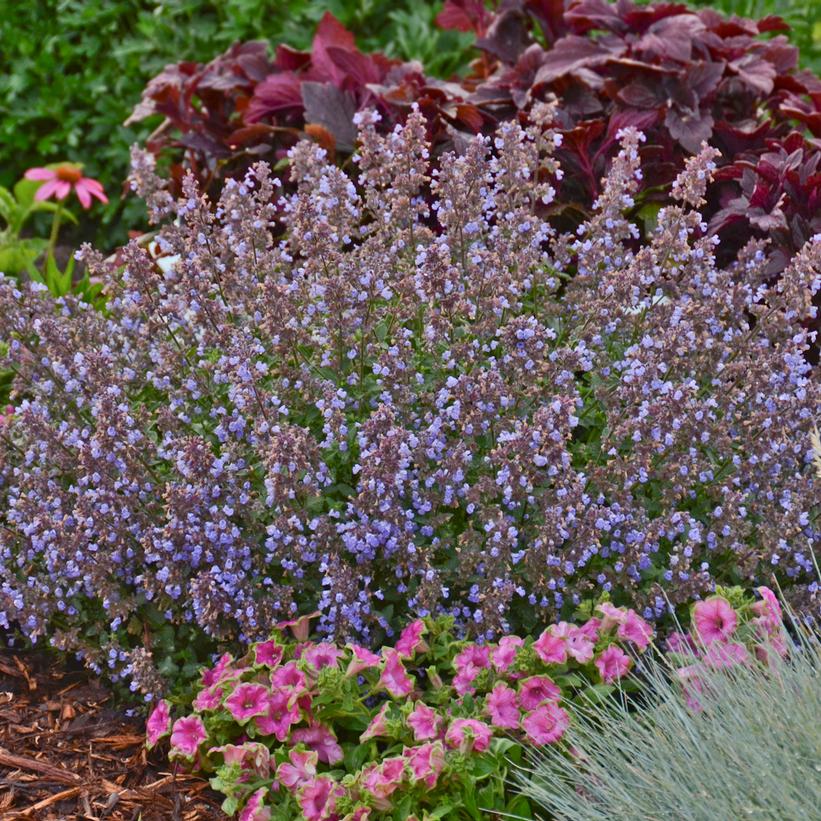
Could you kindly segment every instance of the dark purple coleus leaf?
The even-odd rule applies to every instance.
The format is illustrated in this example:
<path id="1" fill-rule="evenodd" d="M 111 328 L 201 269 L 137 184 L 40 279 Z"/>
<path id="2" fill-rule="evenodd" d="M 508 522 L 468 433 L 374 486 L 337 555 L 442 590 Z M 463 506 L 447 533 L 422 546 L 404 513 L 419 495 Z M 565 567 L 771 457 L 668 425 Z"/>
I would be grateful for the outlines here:
<path id="1" fill-rule="evenodd" d="M 606 44 L 575 35 L 568 35 L 557 42 L 553 49 L 545 53 L 541 66 L 534 80 L 534 84 L 547 84 L 567 74 L 577 73 L 581 69 L 598 67 L 626 52 L 626 46 L 610 41 Z"/>
<path id="2" fill-rule="evenodd" d="M 446 0 L 442 9 L 436 16 L 435 21 L 440 28 L 447 30 L 455 30 L 463 32 L 473 32 L 478 36 L 483 36 L 492 18 L 492 14 L 487 8 L 483 0 Z"/>
<path id="3" fill-rule="evenodd" d="M 353 122 L 353 117 L 357 110 L 357 104 L 353 95 L 329 82 L 324 83 L 307 81 L 302 83 L 301 87 L 306 123 L 321 125 L 334 137 L 337 149 L 348 153 L 353 150 L 356 137 L 356 128 Z"/>
<path id="4" fill-rule="evenodd" d="M 248 106 L 244 116 L 245 122 L 251 124 L 281 112 L 294 111 L 299 111 L 303 105 L 301 89 L 302 82 L 297 74 L 292 72 L 283 72 L 270 75 L 256 86 L 253 97 Z"/>

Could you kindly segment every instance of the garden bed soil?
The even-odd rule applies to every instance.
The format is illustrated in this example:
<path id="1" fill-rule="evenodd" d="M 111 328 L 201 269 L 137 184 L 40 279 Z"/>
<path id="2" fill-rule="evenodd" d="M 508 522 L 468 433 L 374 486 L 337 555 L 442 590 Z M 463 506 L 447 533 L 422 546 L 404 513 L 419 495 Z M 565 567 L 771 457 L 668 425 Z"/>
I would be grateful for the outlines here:
<path id="1" fill-rule="evenodd" d="M 42 654 L 0 650 L 0 820 L 5 821 L 20 819 L 55 821 L 66 819 L 124 821 L 221 821 L 227 817 L 219 810 L 221 799 L 203 779 L 169 771 L 160 754 L 152 755 L 144 747 L 143 721 L 114 707 L 112 693 L 82 669 L 56 668 L 52 659 Z"/>

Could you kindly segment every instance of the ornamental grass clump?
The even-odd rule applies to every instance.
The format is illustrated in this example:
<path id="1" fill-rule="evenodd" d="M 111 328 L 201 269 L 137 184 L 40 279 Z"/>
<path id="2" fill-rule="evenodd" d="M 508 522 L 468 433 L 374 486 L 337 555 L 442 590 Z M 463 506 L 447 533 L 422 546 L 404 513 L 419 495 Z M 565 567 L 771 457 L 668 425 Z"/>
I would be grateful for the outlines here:
<path id="1" fill-rule="evenodd" d="M 690 648 L 677 644 L 678 656 L 690 654 L 691 664 L 672 673 L 669 664 L 645 655 L 639 675 L 645 683 L 637 712 L 627 705 L 590 706 L 580 712 L 566 737 L 573 756 L 545 747 L 517 776 L 522 792 L 558 821 L 616 821 L 663 820 L 710 821 L 719 818 L 783 819 L 816 817 L 821 798 L 818 763 L 821 758 L 821 731 L 817 720 L 821 706 L 821 644 L 817 630 L 790 617 L 792 640 L 783 635 L 778 602 L 768 589 L 760 589 L 765 598 L 750 608 L 751 619 L 725 639 L 690 641 Z M 694 622 L 712 622 L 718 607 L 740 619 L 726 600 L 694 615 Z M 754 658 L 739 640 L 740 632 L 751 629 L 758 637 Z"/>
<path id="2" fill-rule="evenodd" d="M 330 163 L 321 147 L 304 140 L 291 151 L 289 172 L 297 192 L 278 197 L 279 183 L 265 164 L 256 165 L 242 182 L 229 181 L 218 203 L 209 204 L 189 177 L 177 202 L 165 191 L 149 156 L 136 151 L 134 179 L 156 220 L 170 219 L 155 238 L 161 262 L 134 241 L 121 252 L 121 270 L 107 270 L 99 254 L 83 252 L 92 270 L 109 278 L 106 312 L 7 280 L 0 283 L 0 338 L 6 341 L 2 365 L 15 370 L 14 410 L 0 429 L 0 617 L 26 634 L 81 653 L 94 665 L 151 677 L 152 664 L 167 664 L 178 635 L 191 662 L 198 635 L 222 641 L 265 637 L 274 622 L 317 609 L 321 633 L 377 645 L 409 616 L 451 615 L 464 633 L 488 639 L 510 629 L 528 632 L 605 595 L 652 618 L 711 590 L 716 582 L 762 581 L 775 573 L 799 605 L 814 596 L 809 550 L 819 537 L 819 488 L 808 439 L 821 401 L 819 380 L 806 363 L 813 296 L 821 283 L 821 236 L 805 245 L 775 285 L 764 274 L 763 242 L 751 242 L 729 268 L 719 268 L 699 211 L 716 152 L 706 146 L 679 177 L 651 238 L 642 245 L 630 215 L 640 178 L 640 132 L 627 128 L 591 218 L 572 236 L 554 236 L 544 218 L 559 170 L 550 155 L 561 138 L 545 126 L 553 112 L 543 105 L 527 127 L 505 122 L 494 138 L 476 137 L 459 154 L 430 159 L 420 111 L 385 136 L 377 133 L 375 113 L 361 113 L 355 167 L 348 173 Z"/>

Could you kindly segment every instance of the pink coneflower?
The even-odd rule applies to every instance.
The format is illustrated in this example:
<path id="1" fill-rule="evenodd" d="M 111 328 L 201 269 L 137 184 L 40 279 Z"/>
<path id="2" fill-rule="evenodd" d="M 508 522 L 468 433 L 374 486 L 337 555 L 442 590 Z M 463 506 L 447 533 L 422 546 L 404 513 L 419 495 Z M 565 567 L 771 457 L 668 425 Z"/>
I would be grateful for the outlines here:
<path id="1" fill-rule="evenodd" d="M 522 728 L 525 732 L 528 740 L 533 744 L 540 745 L 555 743 L 563 736 L 569 724 L 569 715 L 564 709 L 553 703 L 546 703 L 524 717 L 521 724 Z"/>
<path id="2" fill-rule="evenodd" d="M 705 600 L 697 602 L 694 608 L 693 619 L 697 632 L 702 641 L 709 643 L 716 641 L 724 641 L 732 635 L 737 625 L 737 613 L 726 599 L 720 596 L 714 596 Z"/>
<path id="3" fill-rule="evenodd" d="M 609 684 L 617 680 L 626 675 L 630 668 L 631 664 L 631 659 L 625 652 L 615 645 L 612 645 L 604 650 L 594 662 L 605 684 Z"/>
<path id="4" fill-rule="evenodd" d="M 35 193 L 35 199 L 41 201 L 54 197 L 58 200 L 64 200 L 73 189 L 82 205 L 87 210 L 91 205 L 92 196 L 104 203 L 109 202 L 102 186 L 97 180 L 83 176 L 81 167 L 70 163 L 62 163 L 54 168 L 34 167 L 25 172 L 26 179 L 44 182 Z"/>

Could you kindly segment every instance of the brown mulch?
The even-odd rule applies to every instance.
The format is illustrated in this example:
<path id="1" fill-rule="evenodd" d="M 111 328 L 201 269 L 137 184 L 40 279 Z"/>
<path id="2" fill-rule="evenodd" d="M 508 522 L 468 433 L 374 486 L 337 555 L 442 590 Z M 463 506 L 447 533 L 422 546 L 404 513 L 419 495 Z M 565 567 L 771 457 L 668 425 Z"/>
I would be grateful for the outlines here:
<path id="1" fill-rule="evenodd" d="M 227 818 L 220 810 L 220 796 L 211 791 L 206 780 L 171 771 L 160 753 L 148 754 L 144 747 L 143 720 L 129 717 L 113 706 L 111 692 L 82 670 L 50 667 L 48 658 L 41 654 L 0 650 L 0 821 L 31 819 L 38 821 L 62 821 L 66 819 L 85 821 L 223 821 Z"/>

